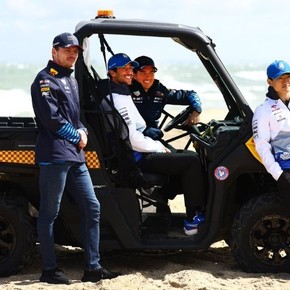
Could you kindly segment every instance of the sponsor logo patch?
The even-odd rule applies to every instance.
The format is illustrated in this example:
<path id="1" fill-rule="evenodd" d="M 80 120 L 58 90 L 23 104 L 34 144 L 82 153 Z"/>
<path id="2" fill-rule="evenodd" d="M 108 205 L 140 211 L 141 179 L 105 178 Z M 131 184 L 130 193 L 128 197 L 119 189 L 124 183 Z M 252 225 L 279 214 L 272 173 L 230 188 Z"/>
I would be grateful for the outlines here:
<path id="1" fill-rule="evenodd" d="M 214 172 L 214 177 L 215 175 L 216 179 L 220 180 L 224 180 L 228 178 L 229 174 L 229 170 L 225 167 L 224 166 L 220 166 L 216 168 Z"/>

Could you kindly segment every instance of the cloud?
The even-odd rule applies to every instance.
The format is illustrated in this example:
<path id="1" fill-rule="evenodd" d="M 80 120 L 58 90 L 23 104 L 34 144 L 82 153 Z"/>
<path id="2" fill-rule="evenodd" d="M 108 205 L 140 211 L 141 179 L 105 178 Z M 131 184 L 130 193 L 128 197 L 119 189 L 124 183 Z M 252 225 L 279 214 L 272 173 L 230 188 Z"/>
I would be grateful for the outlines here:
<path id="1" fill-rule="evenodd" d="M 83 0 L 79 1 L 63 0 L 1 0 L 0 5 L 0 37 L 5 40 L 1 48 L 0 62 L 5 60 L 18 62 L 22 60 L 33 61 L 39 61 L 48 55 L 53 37 L 60 32 L 67 31 L 73 32 L 78 22 L 94 18 L 98 9 L 112 9 L 117 19 L 141 19 L 176 23 L 199 27 L 214 40 L 225 59 L 236 62 L 238 56 L 246 61 L 270 58 L 266 56 L 278 55 L 282 58 L 290 58 L 288 51 L 289 44 L 288 37 L 290 28 L 288 18 L 289 20 L 290 0 L 275 0 L 275 5 L 269 5 L 263 0 L 245 0 L 241 1 L 227 0 L 214 1 L 210 0 L 181 0 L 177 1 L 159 0 L 136 1 L 132 0 Z M 269 21 L 274 17 L 278 21 L 279 29 L 273 26 Z M 19 49 L 11 49 L 12 46 Z"/>
<path id="2" fill-rule="evenodd" d="M 31 17 L 36 18 L 40 18 L 47 13 L 45 11 L 45 7 L 50 5 L 39 5 L 41 1 L 27 0 L 4 0 L 4 11 L 6 11 L 9 16 L 9 17 L 13 17 L 15 19 L 23 18 L 24 19 L 28 19 Z"/>

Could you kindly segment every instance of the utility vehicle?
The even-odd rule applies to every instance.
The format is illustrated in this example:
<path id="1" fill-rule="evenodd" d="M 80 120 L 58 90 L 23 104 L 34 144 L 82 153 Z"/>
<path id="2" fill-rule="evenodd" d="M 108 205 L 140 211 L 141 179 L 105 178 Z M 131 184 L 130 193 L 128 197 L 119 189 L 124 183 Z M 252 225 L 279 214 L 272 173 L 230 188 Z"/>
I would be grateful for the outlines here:
<path id="1" fill-rule="evenodd" d="M 101 204 L 101 249 L 137 250 L 206 250 L 215 242 L 224 240 L 228 243 L 237 262 L 245 272 L 290 272 L 290 211 L 283 204 L 277 191 L 276 183 L 265 170 L 254 150 L 251 125 L 253 111 L 242 94 L 217 54 L 214 41 L 198 28 L 176 24 L 139 20 L 118 19 L 107 16 L 80 22 L 76 27 L 75 34 L 84 50 L 79 56 L 75 68 L 75 76 L 80 87 L 81 117 L 89 132 L 89 142 L 85 150 L 87 163 L 93 182 L 96 194 Z M 172 133 L 166 141 L 171 142 L 180 138 L 186 138 L 185 149 L 194 150 L 199 154 L 205 171 L 207 184 L 206 222 L 201 226 L 197 235 L 191 237 L 183 235 L 184 210 L 173 211 L 169 214 L 158 213 L 155 209 L 159 201 L 151 197 L 152 189 L 162 185 L 167 181 L 167 176 L 141 175 L 142 179 L 146 181 L 145 185 L 138 179 L 140 175 L 128 157 L 128 140 L 122 137 L 120 130 L 123 125 L 117 113 L 112 110 L 109 114 L 116 120 L 113 129 L 106 123 L 108 112 L 104 113 L 98 106 L 98 82 L 106 78 L 106 61 L 113 53 L 124 52 L 135 57 L 146 54 L 156 59 L 154 51 L 162 48 L 165 54 L 170 52 L 173 63 L 181 53 L 187 60 L 183 77 L 190 78 L 198 65 L 204 69 L 203 77 L 192 79 L 193 86 L 204 77 L 210 78 L 214 99 L 218 104 L 216 112 L 223 106 L 224 115 L 216 117 L 213 109 L 212 119 L 194 126 L 184 126 L 183 122 L 190 112 L 190 108 L 180 109 L 180 113 L 171 113 L 166 109 L 164 113 L 165 120 L 159 124 L 166 134 Z M 37 240 L 36 222 L 39 205 L 38 168 L 34 163 L 34 150 L 37 133 L 37 126 L 33 117 L 19 117 L 1 116 L 0 121 L 0 270 L 1 276 L 14 274 L 27 263 Z M 79 212 L 73 200 L 68 194 L 64 194 L 60 213 L 55 224 L 55 240 L 56 244 L 82 247 Z M 115 149 L 112 149 L 108 141 L 108 131 L 117 139 Z M 171 45 L 178 49 L 178 54 L 171 53 Z M 160 68 L 158 78 L 162 80 L 162 69 Z"/>

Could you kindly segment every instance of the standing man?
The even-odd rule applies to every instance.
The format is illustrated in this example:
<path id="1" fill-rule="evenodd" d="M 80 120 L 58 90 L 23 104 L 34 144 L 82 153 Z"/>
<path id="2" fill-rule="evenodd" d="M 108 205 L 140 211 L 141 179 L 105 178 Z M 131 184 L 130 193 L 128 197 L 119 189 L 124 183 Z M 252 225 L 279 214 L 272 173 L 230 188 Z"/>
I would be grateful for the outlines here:
<path id="1" fill-rule="evenodd" d="M 71 76 L 75 62 L 82 47 L 80 46 L 76 37 L 69 33 L 63 33 L 54 37 L 52 51 L 52 58 L 44 69 L 38 73 L 31 87 L 32 101 L 38 127 L 38 138 L 36 144 L 36 162 L 40 168 L 39 184 L 40 188 L 40 205 L 37 223 L 37 229 L 43 268 L 40 281 L 55 284 L 70 284 L 71 280 L 58 268 L 54 248 L 54 223 L 59 211 L 64 188 L 68 190 L 78 205 L 81 212 L 81 224 L 85 261 L 85 267 L 82 282 L 94 282 L 104 279 L 109 279 L 117 277 L 119 273 L 112 273 L 101 267 L 99 263 L 99 236 L 100 204 L 96 197 L 90 176 L 85 163 L 84 149 L 87 143 L 87 130 L 80 121 L 80 112 L 78 86 L 75 78 Z"/>
<path id="2" fill-rule="evenodd" d="M 200 211 L 205 206 L 205 187 L 202 164 L 196 152 L 173 153 L 159 141 L 151 138 L 143 134 L 146 124 L 144 120 L 138 111 L 132 100 L 129 88 L 131 84 L 133 76 L 133 69 L 138 66 L 138 62 L 132 61 L 125 53 L 118 53 L 111 57 L 108 62 L 108 72 L 110 79 L 110 88 L 109 92 L 104 94 L 109 100 L 112 98 L 112 102 L 128 126 L 129 132 L 129 139 L 133 149 L 133 153 L 138 166 L 144 172 L 173 176 L 177 176 L 181 183 L 186 211 L 186 217 L 184 221 L 183 228 L 186 235 L 194 235 L 198 234 L 198 227 L 205 222 L 205 217 Z M 110 110 L 107 102 L 103 99 L 103 103 L 104 108 Z"/>
<path id="3" fill-rule="evenodd" d="M 266 169 L 278 183 L 277 182 L 279 190 L 285 202 L 290 206 L 290 121 L 290 107 L 289 103 L 290 97 L 290 65 L 286 62 L 282 60 L 276 60 L 267 67 L 267 81 L 269 86 L 264 103 L 256 108 L 253 118 L 253 135 L 256 149 L 261 158 Z"/>
<path id="4" fill-rule="evenodd" d="M 140 56 L 134 60 L 139 63 L 138 67 L 134 69 L 134 78 L 130 87 L 133 101 L 146 123 L 146 129 L 143 133 L 155 140 L 160 140 L 163 136 L 163 132 L 158 127 L 159 119 L 166 104 L 191 105 L 192 109 L 192 112 L 187 119 L 184 124 L 191 125 L 199 122 L 199 116 L 202 110 L 200 98 L 194 90 L 175 90 L 166 88 L 159 80 L 155 79 L 155 73 L 158 72 L 154 62 L 149 56 Z"/>

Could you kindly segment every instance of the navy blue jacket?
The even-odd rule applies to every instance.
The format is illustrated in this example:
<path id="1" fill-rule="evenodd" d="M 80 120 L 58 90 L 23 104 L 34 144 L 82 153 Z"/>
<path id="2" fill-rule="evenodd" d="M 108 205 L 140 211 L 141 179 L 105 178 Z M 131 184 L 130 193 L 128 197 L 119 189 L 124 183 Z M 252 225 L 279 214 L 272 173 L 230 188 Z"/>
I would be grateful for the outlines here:
<path id="1" fill-rule="evenodd" d="M 31 86 L 31 90 L 32 102 L 38 128 L 38 134 L 35 151 L 36 153 L 36 163 L 54 162 L 63 161 L 84 162 L 85 159 L 83 150 L 79 150 L 77 145 L 80 140 L 80 135 L 77 129 L 84 127 L 80 120 L 80 116 L 79 95 L 77 82 L 71 74 L 73 70 L 62 67 L 51 61 L 49 61 L 46 68 L 39 72 Z"/>
<path id="2" fill-rule="evenodd" d="M 147 126 L 143 134 L 149 136 L 153 139 L 160 139 L 163 135 L 162 131 L 158 127 L 159 119 L 166 104 L 191 105 L 194 111 L 200 112 L 202 111 L 200 98 L 195 91 L 183 90 L 179 90 L 169 89 L 164 86 L 159 80 L 155 79 L 153 84 L 146 93 L 139 81 L 133 80 L 131 85 L 130 87 L 132 98 L 138 110 L 145 121 Z"/>

